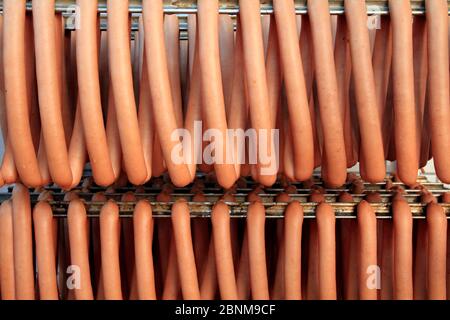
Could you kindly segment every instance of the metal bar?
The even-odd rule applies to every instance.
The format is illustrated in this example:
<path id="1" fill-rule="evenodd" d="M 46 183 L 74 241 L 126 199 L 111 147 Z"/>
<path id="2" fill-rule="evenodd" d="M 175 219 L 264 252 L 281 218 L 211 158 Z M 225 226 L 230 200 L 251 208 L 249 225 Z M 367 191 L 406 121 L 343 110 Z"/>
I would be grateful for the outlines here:
<path id="1" fill-rule="evenodd" d="M 164 11 L 169 14 L 183 14 L 196 13 L 197 9 L 196 0 L 164 0 Z M 380 15 L 389 13 L 388 0 L 366 0 L 368 14 L 376 14 Z M 238 0 L 220 0 L 220 5 L 219 12 L 223 14 L 237 14 L 239 10 Z M 56 0 L 55 8 L 57 12 L 73 12 L 77 0 Z M 330 14 L 344 14 L 344 0 L 329 0 Z M 419 15 L 425 12 L 424 0 L 410 0 L 413 13 Z M 269 14 L 273 12 L 272 0 L 260 0 L 261 4 L 261 14 Z M 296 14 L 303 14 L 307 13 L 307 0 L 295 0 Z M 138 13 L 142 12 L 141 0 L 129 0 L 129 11 L 133 13 Z M 107 12 L 107 4 L 106 0 L 99 0 L 98 9 L 99 12 Z M 32 6 L 32 0 L 27 0 L 27 9 L 31 10 Z M 3 1 L 0 1 L 0 8 L 3 8 Z"/>

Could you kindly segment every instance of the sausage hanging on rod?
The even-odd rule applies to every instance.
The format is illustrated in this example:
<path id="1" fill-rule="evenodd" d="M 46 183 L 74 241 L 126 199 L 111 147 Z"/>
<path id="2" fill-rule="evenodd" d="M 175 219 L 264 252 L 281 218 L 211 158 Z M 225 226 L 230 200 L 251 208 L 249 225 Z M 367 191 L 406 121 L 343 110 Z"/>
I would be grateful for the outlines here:
<path id="1" fill-rule="evenodd" d="M 29 104 L 26 86 L 25 54 L 25 0 L 7 0 L 3 2 L 4 16 L 3 39 L 3 59 L 5 90 L 5 96 L 8 130 L 8 137 L 14 156 L 14 160 L 19 175 L 23 183 L 31 187 L 35 187 L 40 186 L 42 182 L 34 147 L 32 134 L 29 119 Z"/>
<path id="2" fill-rule="evenodd" d="M 407 185 L 411 185 L 416 182 L 418 170 L 417 139 L 414 87 L 414 78 L 413 74 L 414 70 L 413 59 L 412 14 L 410 0 L 389 0 L 389 6 L 391 19 L 393 43 L 392 69 L 393 83 L 393 98 L 395 130 L 395 146 L 398 178 Z"/>
<path id="3" fill-rule="evenodd" d="M 2 300 L 15 300 L 15 294 L 14 257 L 13 220 L 13 213 L 11 200 L 5 200 L 0 207 L 0 243 L 2 244 L 0 250 L 0 291 Z"/>
<path id="4" fill-rule="evenodd" d="M 69 162 L 63 122 L 61 99 L 61 88 L 58 74 L 56 36 L 54 9 L 55 1 L 37 1 L 33 3 L 33 17 L 36 60 L 36 68 L 39 96 L 39 104 L 41 120 L 41 125 L 44 141 L 49 171 L 52 179 L 55 183 L 64 188 L 70 187 L 72 183 L 72 174 Z"/>
<path id="5" fill-rule="evenodd" d="M 111 185 L 115 180 L 110 158 L 103 121 L 100 91 L 97 42 L 97 1 L 83 0 L 77 0 L 77 4 L 83 19 L 80 19 L 80 28 L 76 30 L 76 48 L 77 70 L 79 101 L 86 145 L 91 165 L 94 179 L 98 185 L 105 186 Z"/>
<path id="6" fill-rule="evenodd" d="M 229 163 L 230 156 L 227 151 L 229 143 L 227 132 L 227 124 L 224 95 L 222 85 L 222 78 L 220 64 L 219 33 L 218 28 L 219 24 L 218 13 L 218 0 L 200 0 L 198 3 L 198 28 L 199 36 L 198 40 L 199 44 L 199 60 L 201 65 L 200 74 L 202 101 L 202 109 L 207 126 L 221 134 L 221 141 L 216 141 L 215 158 L 214 167 L 218 182 L 222 186 L 227 189 L 231 187 L 237 179 L 234 167 L 234 163 Z"/>
<path id="7" fill-rule="evenodd" d="M 344 136 L 342 118 L 336 115 L 340 115 L 339 99 L 333 54 L 333 43 L 329 10 L 327 1 L 316 1 L 308 0 L 308 13 L 310 21 L 314 55 L 316 80 L 320 112 L 320 116 L 324 139 L 324 152 L 323 159 L 327 178 L 326 183 L 333 187 L 337 187 L 345 184 L 346 174 L 346 161 Z"/>
<path id="8" fill-rule="evenodd" d="M 276 172 L 273 167 L 277 165 L 276 161 L 277 157 L 276 142 L 272 136 L 273 123 L 271 116 L 268 93 L 266 73 L 264 59 L 264 48 L 260 15 L 260 4 L 258 0 L 240 0 L 240 20 L 242 29 L 244 61 L 246 80 L 246 84 L 249 106 L 249 112 L 252 128 L 256 130 L 256 134 L 263 136 L 257 138 L 257 143 L 256 150 L 258 150 L 257 164 L 256 168 L 257 180 L 264 185 L 269 186 L 275 182 L 276 178 Z M 266 157 L 261 157 L 260 152 L 265 151 Z"/>
<path id="9" fill-rule="evenodd" d="M 311 120 L 308 104 L 308 99 L 303 70 L 295 13 L 294 0 L 274 0 L 273 4 L 278 34 L 281 63 L 289 113 L 290 129 L 291 129 L 294 163 L 294 175 L 297 180 L 302 181 L 309 179 L 312 174 L 314 166 L 314 150 Z"/>
<path id="10" fill-rule="evenodd" d="M 449 71 L 449 57 L 448 40 L 449 34 L 448 3 L 444 0 L 438 0 L 434 1 L 425 1 L 428 33 L 428 46 L 429 90 L 429 102 L 428 106 L 429 110 L 431 138 L 431 149 L 434 160 L 437 175 L 442 182 L 446 183 L 450 183 L 450 155 L 448 151 L 450 147 L 450 124 Z"/>
<path id="11" fill-rule="evenodd" d="M 190 176 L 189 171 L 185 163 L 178 163 L 172 160 L 172 151 L 176 149 L 179 142 L 171 139 L 173 133 L 176 132 L 177 126 L 171 92 L 170 85 L 164 37 L 163 20 L 163 11 L 162 0 L 143 0 L 143 13 L 145 44 L 145 50 L 147 61 L 153 62 L 147 64 L 147 70 L 149 78 L 150 90 L 152 101 L 156 131 L 160 141 L 164 159 L 166 163 L 172 183 L 177 186 L 184 186 L 191 182 L 193 178 Z"/>
<path id="12" fill-rule="evenodd" d="M 363 179 L 369 182 L 380 182 L 384 180 L 386 173 L 380 118 L 374 79 L 374 74 L 371 59 L 371 48 L 367 23 L 366 5 L 364 0 L 344 0 L 345 10 L 345 14 L 348 25 L 348 30 L 350 45 L 357 111 L 359 123 L 361 142 L 361 157 L 360 161 L 364 162 L 364 174 Z"/>
<path id="13" fill-rule="evenodd" d="M 122 150 L 125 169 L 130 182 L 136 185 L 142 185 L 146 180 L 147 174 L 139 129 L 133 85 L 130 50 L 128 7 L 129 1 L 117 0 L 107 0 L 109 28 L 108 36 L 109 46 L 108 45 L 111 80 L 114 97 L 115 107 Z"/>

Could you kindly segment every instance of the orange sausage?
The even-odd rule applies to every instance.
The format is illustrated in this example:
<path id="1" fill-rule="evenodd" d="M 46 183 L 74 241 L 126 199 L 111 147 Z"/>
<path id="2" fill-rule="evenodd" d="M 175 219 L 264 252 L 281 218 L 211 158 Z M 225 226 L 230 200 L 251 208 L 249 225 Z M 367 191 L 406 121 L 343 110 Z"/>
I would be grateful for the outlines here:
<path id="1" fill-rule="evenodd" d="M 128 1 L 108 0 L 108 20 L 112 22 L 109 25 L 108 39 L 109 43 L 109 57 L 111 80 L 113 90 L 117 120 L 122 149 L 125 169 L 130 182 L 136 185 L 141 185 L 146 181 L 147 175 L 141 139 L 139 129 L 133 85 L 129 42 Z"/>
<path id="2" fill-rule="evenodd" d="M 248 300 L 250 297 L 250 281 L 249 258 L 248 235 L 248 231 L 249 230 L 245 229 L 242 242 L 240 258 L 239 259 L 239 264 L 237 276 L 237 286 L 238 296 L 239 300 Z"/>
<path id="3" fill-rule="evenodd" d="M 120 268 L 119 254 L 120 230 L 119 209 L 116 203 L 110 200 L 102 208 L 100 214 L 100 227 L 102 270 L 103 283 L 105 299 L 108 300 L 122 300 L 122 294 Z"/>
<path id="4" fill-rule="evenodd" d="M 42 131 L 44 140 L 47 160 L 50 173 L 53 181 L 60 186 L 64 188 L 70 186 L 72 182 L 72 175 L 69 162 L 65 137 L 62 113 L 61 96 L 61 87 L 58 78 L 58 65 L 56 39 L 55 33 L 54 0 L 50 1 L 37 1 L 33 6 L 33 21 L 35 33 L 35 41 L 36 69 L 39 94 L 39 106 L 42 126 Z"/>
<path id="5" fill-rule="evenodd" d="M 172 207 L 172 223 L 178 264 L 179 276 L 180 276 L 182 293 L 185 300 L 200 300 L 200 293 L 193 249 L 191 233 L 189 208 L 186 202 L 182 200 L 178 200 Z"/>
<path id="6" fill-rule="evenodd" d="M 416 130 L 414 87 L 413 64 L 412 17 L 410 1 L 406 0 L 389 0 L 389 6 L 391 19 L 393 38 L 393 51 L 392 64 L 393 86 L 394 111 L 395 127 L 395 143 L 398 174 L 401 181 L 408 185 L 414 184 L 417 178 L 418 164 Z"/>
<path id="7" fill-rule="evenodd" d="M 82 201 L 78 199 L 73 199 L 69 204 L 67 216 L 70 247 L 70 259 L 71 265 L 79 267 L 79 274 L 73 274 L 79 276 L 79 287 L 74 289 L 75 298 L 78 300 L 93 300 L 93 294 L 90 275 L 89 256 L 88 224 L 85 206 Z"/>
<path id="8" fill-rule="evenodd" d="M 393 254 L 393 269 L 394 267 L 393 281 L 394 299 L 399 300 L 409 300 L 413 298 L 413 283 L 412 260 L 413 251 L 412 246 L 412 219 L 411 210 L 407 202 L 400 196 L 393 201 L 392 206 L 394 223 L 393 236 L 394 251 Z"/>
<path id="9" fill-rule="evenodd" d="M 324 160 L 326 165 L 327 179 L 327 184 L 335 187 L 340 186 L 345 183 L 346 173 L 346 164 L 344 136 L 342 118 L 336 115 L 340 115 L 339 97 L 333 56 L 332 39 L 328 2 L 324 1 L 314 1 L 308 0 L 308 13 L 311 24 L 311 30 L 314 53 L 315 69 L 321 121 L 324 139 Z"/>
<path id="10" fill-rule="evenodd" d="M 199 58 L 201 65 L 200 71 L 202 102 L 202 111 L 208 127 L 221 133 L 222 141 L 217 141 L 217 146 L 214 157 L 214 166 L 218 182 L 222 186 L 227 189 L 231 187 L 237 179 L 234 168 L 234 162 L 230 162 L 230 156 L 227 152 L 229 142 L 227 138 L 227 125 L 224 95 L 222 85 L 222 78 L 220 64 L 220 53 L 218 31 L 219 20 L 218 19 L 218 0 L 200 0 L 198 3 L 198 31 L 201 35 L 198 40 Z"/>
<path id="11" fill-rule="evenodd" d="M 349 168 L 356 164 L 357 160 L 353 144 L 353 136 L 350 109 L 350 97 L 351 67 L 351 59 L 348 35 L 348 29 L 346 20 L 344 16 L 338 16 L 337 23 L 337 27 L 334 53 L 336 68 L 337 81 L 339 92 L 341 111 L 344 127 L 344 135 L 347 163 L 347 167 Z"/>
<path id="12" fill-rule="evenodd" d="M 445 300 L 447 287 L 446 285 L 447 277 L 446 269 L 447 247 L 447 218 L 443 209 L 441 206 L 435 203 L 430 203 L 427 207 L 428 246 L 428 283 L 428 299 L 433 300 Z"/>
<path id="13" fill-rule="evenodd" d="M 325 203 L 321 203 L 316 210 L 318 241 L 318 262 L 319 292 L 319 296 L 321 300 L 334 300 L 337 298 L 336 283 L 336 256 L 335 233 L 335 214 L 331 205 Z"/>
<path id="14" fill-rule="evenodd" d="M 289 300 L 298 300 L 302 298 L 301 279 L 302 270 L 301 265 L 301 257 L 303 214 L 303 209 L 300 203 L 295 201 L 288 205 L 285 212 L 284 230 L 285 236 L 284 240 L 285 248 L 284 278 L 285 286 L 285 298 Z"/>
<path id="15" fill-rule="evenodd" d="M 234 268 L 232 247 L 231 240 L 230 220 L 229 207 L 223 202 L 218 202 L 214 207 L 211 216 L 213 231 L 213 238 L 218 281 L 222 301 L 223 300 L 237 300 L 238 298 L 237 287 Z"/>
<path id="16" fill-rule="evenodd" d="M 35 296 L 33 254 L 32 223 L 30 197 L 27 187 L 20 184 L 16 184 L 12 194 L 13 224 L 14 254 L 14 265 L 15 287 L 15 298 L 19 300 L 33 300 Z"/>
<path id="17" fill-rule="evenodd" d="M 136 271 L 138 295 L 140 300 L 152 300 L 156 299 L 155 282 L 153 264 L 152 246 L 153 238 L 153 226 L 152 209 L 149 203 L 144 200 L 142 200 L 137 203 L 134 211 L 133 220 L 135 243 L 134 242 L 135 251 Z"/>
<path id="18" fill-rule="evenodd" d="M 187 167 L 184 163 L 177 163 L 172 160 L 172 152 L 180 142 L 170 139 L 177 127 L 170 86 L 163 28 L 163 13 L 162 0 L 142 0 L 143 12 L 145 43 L 145 49 L 147 61 L 153 62 L 147 64 L 147 70 L 149 78 L 150 90 L 154 112 L 155 128 L 161 144 L 162 153 L 166 163 L 172 183 L 177 186 L 181 187 L 186 185 L 192 180 Z"/>
<path id="19" fill-rule="evenodd" d="M 216 273 L 216 268 L 215 253 L 214 242 L 212 238 L 210 239 L 208 251 L 206 255 L 206 259 L 200 277 L 201 278 L 200 283 L 200 296 L 202 300 L 213 300 L 216 295 L 218 284 Z M 206 252 L 202 253 L 205 254 Z"/>
<path id="20" fill-rule="evenodd" d="M 275 16 L 277 20 L 277 25 L 281 62 L 288 106 L 291 132 L 292 136 L 293 151 L 295 164 L 294 168 L 295 178 L 301 182 L 311 177 L 314 166 L 314 151 L 312 127 L 308 104 L 308 99 L 300 50 L 296 19 L 295 14 L 294 1 L 279 0 L 275 0 L 273 4 Z"/>
<path id="21" fill-rule="evenodd" d="M 361 201 L 358 206 L 357 213 L 358 224 L 359 246 L 359 298 L 362 300 L 377 300 L 377 283 L 370 282 L 371 270 L 372 267 L 377 266 L 377 225 L 376 216 L 374 210 L 367 201 Z M 375 282 L 379 275 L 375 273 Z"/>
<path id="22" fill-rule="evenodd" d="M 33 217 L 36 246 L 36 255 L 38 272 L 39 290 L 39 296 L 41 300 L 58 300 L 57 275 L 56 269 L 55 244 L 55 240 L 53 236 L 53 215 L 51 207 L 46 201 L 41 201 L 34 206 L 33 213 Z"/>
<path id="23" fill-rule="evenodd" d="M 264 64 L 264 48 L 260 15 L 260 3 L 256 0 L 239 0 L 242 30 L 244 61 L 246 80 L 246 84 L 252 128 L 255 129 L 258 136 L 257 143 L 258 156 L 257 159 L 257 171 L 258 181 L 264 185 L 269 186 L 275 182 L 276 178 L 276 159 L 275 141 L 272 136 L 273 122 L 271 116 L 267 84 L 266 72 Z M 268 153 L 263 157 L 259 153 Z M 271 159 L 263 159 L 268 157 Z"/>
<path id="24" fill-rule="evenodd" d="M 86 150 L 86 144 L 84 136 L 82 119 L 79 101 L 78 100 L 75 113 L 75 119 L 72 133 L 70 141 L 70 145 L 68 154 L 69 156 L 70 165 L 72 172 L 72 181 L 71 188 L 76 187 L 80 182 L 86 162 L 87 155 Z"/>
<path id="25" fill-rule="evenodd" d="M 0 248 L 0 290 L 2 300 L 11 300 L 15 299 L 14 253 L 13 227 L 12 214 L 13 216 L 12 208 L 12 204 L 10 200 L 5 200 L 0 207 L 0 241 L 2 244 Z"/>
<path id="26" fill-rule="evenodd" d="M 99 77 L 98 73 L 97 40 L 97 1 L 83 0 L 77 0 L 77 4 L 83 19 L 80 19 L 80 27 L 76 32 L 77 37 L 76 44 L 77 71 L 80 108 L 86 144 L 93 173 L 94 178 L 97 184 L 103 186 L 108 186 L 114 182 L 114 175 L 109 154 L 105 131 L 103 123 Z"/>
<path id="27" fill-rule="evenodd" d="M 24 44 L 25 34 L 25 0 L 6 0 L 4 4 L 3 59 L 5 86 L 5 97 L 7 114 L 8 132 L 8 138 L 13 152 L 17 170 L 22 181 L 29 186 L 36 187 L 41 184 L 41 178 L 34 148 L 29 119 L 29 103 L 26 91 L 25 50 Z"/>
<path id="28" fill-rule="evenodd" d="M 361 155 L 365 170 L 363 179 L 369 182 L 380 182 L 384 180 L 386 173 L 386 169 L 384 159 L 384 153 L 377 97 L 375 88 L 374 75 L 371 59 L 371 48 L 368 29 L 367 28 L 367 19 L 365 1 L 361 0 L 346 1 L 344 2 L 349 34 L 356 102 L 360 133 Z"/>
<path id="29" fill-rule="evenodd" d="M 265 237 L 265 209 L 263 205 L 259 200 L 250 204 L 248 208 L 247 219 L 248 246 L 250 277 L 252 299 L 256 300 L 269 300 L 269 294 L 266 260 Z"/>
<path id="30" fill-rule="evenodd" d="M 449 125 L 450 121 L 449 74 L 449 57 L 448 42 L 449 32 L 448 9 L 448 4 L 445 0 L 426 1 L 426 12 L 428 33 L 429 85 L 429 110 L 431 138 L 431 145 L 437 176 L 445 183 L 450 183 L 450 157 L 447 150 L 450 148 L 450 134 Z"/>

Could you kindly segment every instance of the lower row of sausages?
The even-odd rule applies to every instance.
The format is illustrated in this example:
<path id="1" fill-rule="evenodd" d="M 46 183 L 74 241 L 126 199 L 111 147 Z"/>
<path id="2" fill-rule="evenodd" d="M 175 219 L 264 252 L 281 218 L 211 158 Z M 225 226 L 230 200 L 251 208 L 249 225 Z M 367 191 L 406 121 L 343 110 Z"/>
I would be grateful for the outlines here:
<path id="1" fill-rule="evenodd" d="M 380 193 L 368 193 L 356 206 L 357 219 L 336 219 L 334 207 L 325 201 L 325 196 L 321 188 L 315 188 L 308 201 L 317 203 L 315 219 L 305 219 L 302 204 L 291 196 L 296 192 L 291 187 L 277 196 L 276 202 L 286 203 L 284 218 L 267 219 L 265 206 L 259 195 L 264 189 L 255 189 L 248 197 L 249 204 L 245 219 L 232 218 L 228 203 L 235 201 L 233 193 L 226 194 L 212 208 L 211 219 L 191 218 L 188 201 L 177 199 L 171 207 L 171 218 L 153 218 L 151 203 L 130 192 L 122 195 L 121 202 L 133 205 L 134 211 L 131 218 L 120 217 L 119 204 L 106 193 L 96 193 L 90 201 L 102 203 L 99 217 L 89 217 L 86 205 L 76 192 L 66 193 L 64 200 L 69 202 L 65 218 L 54 217 L 51 204 L 53 197 L 50 191 L 42 192 L 32 207 L 28 188 L 17 183 L 10 198 L 0 205 L 0 291 L 2 299 L 146 299 L 308 299 L 343 300 L 366 299 L 447 299 L 450 293 L 448 245 L 450 238 L 447 228 L 447 217 L 442 203 L 450 201 L 448 194 L 443 195 L 439 203 L 436 197 L 424 190 L 421 201 L 425 204 L 426 220 L 413 220 L 411 209 L 401 190 L 396 192 L 391 205 L 393 219 L 378 220 L 371 204 L 381 202 Z M 172 201 L 170 189 L 164 189 L 157 197 L 157 201 Z M 337 201 L 344 203 L 354 202 L 352 194 L 342 191 Z M 207 201 L 200 188 L 192 201 Z"/>
<path id="2" fill-rule="evenodd" d="M 55 1 L 33 1 L 31 13 L 26 11 L 26 0 L 5 0 L 0 18 L 0 121 L 5 148 L 1 167 L 0 184 L 20 182 L 29 187 L 43 186 L 53 182 L 67 190 L 76 187 L 88 162 L 97 185 L 110 186 L 124 175 L 133 185 L 141 185 L 167 171 L 176 186 L 185 186 L 194 180 L 197 171 L 214 172 L 221 186 L 228 189 L 242 176 L 249 176 L 265 186 L 272 186 L 279 174 L 293 181 L 304 181 L 310 178 L 315 168 L 320 167 L 327 186 L 338 187 L 345 183 L 346 170 L 359 162 L 362 178 L 370 182 L 382 182 L 386 174 L 385 160 L 397 161 L 397 177 L 406 184 L 414 185 L 418 170 L 433 157 L 438 177 L 446 184 L 450 181 L 449 33 L 448 5 L 446 0 L 426 1 L 426 15 L 413 17 L 410 0 L 389 0 L 389 16 L 382 16 L 376 29 L 369 24 L 364 0 L 344 0 L 345 15 L 330 16 L 328 1 L 308 0 L 308 15 L 295 16 L 294 0 L 273 0 L 273 15 L 260 16 L 260 0 L 239 0 L 240 10 L 237 16 L 219 15 L 219 0 L 198 0 L 198 14 L 188 16 L 187 40 L 180 38 L 178 16 L 163 14 L 163 0 L 143 0 L 138 31 L 130 31 L 129 0 L 107 0 L 108 31 L 99 31 L 98 0 L 76 0 L 80 18 L 75 31 L 65 30 L 62 15 L 54 12 Z M 254 144 L 239 142 L 215 144 L 212 163 L 205 162 L 202 151 L 210 151 L 210 144 L 194 141 L 195 121 L 203 121 L 203 132 L 210 128 L 225 137 L 228 129 L 241 130 L 254 129 L 259 133 L 279 129 L 279 141 L 270 135 L 258 135 Z M 191 133 L 191 141 L 174 139 L 176 129 L 184 129 Z M 256 151 L 256 162 L 249 162 L 249 153 L 264 146 L 266 154 Z M 231 161 L 218 161 L 220 154 Z M 183 159 L 175 162 L 174 154 Z M 264 170 L 274 165 L 276 170 Z M 246 158 L 240 162 L 239 153 Z"/>

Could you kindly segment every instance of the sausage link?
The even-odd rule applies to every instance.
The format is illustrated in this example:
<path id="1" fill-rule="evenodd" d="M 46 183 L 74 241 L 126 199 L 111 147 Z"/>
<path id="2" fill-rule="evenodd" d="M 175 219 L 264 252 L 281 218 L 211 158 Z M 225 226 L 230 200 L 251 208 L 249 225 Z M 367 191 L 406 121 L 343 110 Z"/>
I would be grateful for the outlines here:
<path id="1" fill-rule="evenodd" d="M 16 184 L 13 191 L 12 196 L 13 222 L 14 256 L 15 295 L 17 300 L 32 300 L 35 298 L 34 277 L 33 252 L 32 223 L 30 197 L 28 190 L 26 187 L 20 184 Z"/>
<path id="2" fill-rule="evenodd" d="M 227 189 L 233 185 L 237 179 L 234 168 L 234 163 L 229 162 L 230 155 L 227 153 L 229 141 L 227 134 L 227 126 L 224 96 L 222 85 L 222 78 L 220 64 L 220 53 L 218 31 L 219 22 L 218 15 L 218 0 L 201 0 L 197 3 L 199 8 L 198 15 L 198 31 L 201 35 L 198 40 L 199 58 L 201 65 L 200 71 L 202 102 L 203 113 L 208 127 L 215 130 L 220 133 L 223 141 L 217 145 L 219 149 L 216 150 L 214 167 L 216 172 L 217 180 L 220 185 Z"/>
<path id="3" fill-rule="evenodd" d="M 276 178 L 276 172 L 272 169 L 278 164 L 274 160 L 276 157 L 276 149 L 274 137 L 272 137 L 273 121 L 271 117 L 267 84 L 266 72 L 264 64 L 264 47 L 262 35 L 262 30 L 260 18 L 260 3 L 256 0 L 240 0 L 240 19 L 242 27 L 243 47 L 245 72 L 251 123 L 253 128 L 259 136 L 257 140 L 257 148 L 258 152 L 257 171 L 258 181 L 264 185 L 269 186 L 275 182 Z M 264 157 L 261 156 L 262 151 L 266 151 Z"/>
<path id="4" fill-rule="evenodd" d="M 153 227 L 152 209 L 150 205 L 147 201 L 141 200 L 136 205 L 134 212 L 133 219 L 135 242 L 134 244 L 135 248 L 136 272 L 138 293 L 141 300 L 155 300 L 156 298 L 155 282 L 153 264 L 152 246 L 153 240 Z"/>
<path id="5" fill-rule="evenodd" d="M 250 204 L 248 208 L 247 219 L 248 247 L 249 258 L 250 278 L 252 298 L 255 300 L 269 300 L 269 294 L 266 260 L 265 237 L 265 211 L 264 207 L 260 201 L 257 201 Z"/>
<path id="6" fill-rule="evenodd" d="M 308 104 L 308 99 L 300 50 L 295 13 L 294 0 L 275 0 L 273 4 L 275 16 L 277 20 L 277 25 L 281 62 L 288 105 L 295 165 L 294 170 L 295 178 L 301 182 L 311 177 L 314 166 L 314 151 L 312 127 Z"/>
<path id="7" fill-rule="evenodd" d="M 414 184 L 417 178 L 418 166 L 416 130 L 415 108 L 413 64 L 412 12 L 409 0 L 389 0 L 389 5 L 391 18 L 393 38 L 393 51 L 392 64 L 393 86 L 395 134 L 395 144 L 398 175 L 401 181 L 408 185 Z"/>
<path id="8" fill-rule="evenodd" d="M 200 296 L 202 300 L 213 300 L 216 295 L 218 284 L 217 276 L 216 274 L 216 270 L 215 251 L 213 238 L 211 238 L 206 256 L 206 260 L 202 269 L 200 284 Z"/>
<path id="9" fill-rule="evenodd" d="M 379 111 L 376 94 L 373 69 L 371 59 L 371 48 L 368 29 L 367 28 L 367 19 L 365 0 L 347 0 L 344 2 L 345 8 L 345 13 L 348 25 L 354 82 L 357 111 L 359 123 L 361 144 L 361 157 L 365 164 L 365 174 L 363 178 L 367 181 L 372 182 L 380 182 L 384 180 L 386 173 L 386 169 L 384 159 L 384 154 Z"/>
<path id="10" fill-rule="evenodd" d="M 301 279 L 302 270 L 301 265 L 302 230 L 303 220 L 303 209 L 300 203 L 295 201 L 288 205 L 285 212 L 284 231 L 285 235 L 284 242 L 285 248 L 284 259 L 285 261 L 284 266 L 285 298 L 289 300 L 298 300 L 302 298 Z"/>
<path id="11" fill-rule="evenodd" d="M 393 269 L 394 267 L 393 281 L 394 299 L 399 300 L 409 300 L 413 298 L 413 282 L 412 259 L 413 252 L 412 245 L 412 219 L 411 210 L 408 204 L 404 198 L 400 196 L 393 201 L 394 228 L 393 231 L 393 242 L 394 246 L 393 253 Z"/>
<path id="12" fill-rule="evenodd" d="M 433 300 L 446 300 L 446 286 L 447 276 L 446 272 L 447 244 L 447 218 L 443 209 L 441 206 L 435 203 L 430 203 L 427 207 L 428 246 L 428 262 L 427 267 L 428 271 L 428 299 Z"/>
<path id="13" fill-rule="evenodd" d="M 163 11 L 162 0 L 142 0 L 143 12 L 145 43 L 145 49 L 147 61 L 153 62 L 147 64 L 148 68 L 147 70 L 149 79 L 150 89 L 152 100 L 154 121 L 157 134 L 172 183 L 177 186 L 185 186 L 192 180 L 187 167 L 184 163 L 177 163 L 172 160 L 172 152 L 180 142 L 171 139 L 173 133 L 176 132 L 177 126 L 171 92 L 163 29 Z"/>
<path id="14" fill-rule="evenodd" d="M 125 167 L 129 181 L 136 185 L 140 185 L 145 182 L 147 175 L 137 116 L 136 104 L 133 87 L 129 39 L 129 30 L 128 7 L 129 1 L 108 0 L 108 20 L 111 21 L 108 34 L 109 38 L 109 56 L 111 80 L 113 91 L 119 132 Z"/>
<path id="15" fill-rule="evenodd" d="M 229 207 L 223 202 L 219 202 L 214 206 L 211 217 L 213 232 L 213 238 L 218 281 L 222 300 L 237 300 L 238 298 L 237 288 L 233 260 L 233 256 L 231 240 L 230 218 L 229 211 Z"/>
<path id="16" fill-rule="evenodd" d="M 11 200 L 5 200 L 0 207 L 0 243 L 2 244 L 0 248 L 0 290 L 2 300 L 15 300 L 15 285 L 14 254 L 13 223 L 13 213 Z"/>
<path id="17" fill-rule="evenodd" d="M 186 202 L 182 200 L 175 203 L 172 207 L 172 219 L 173 231 L 176 248 L 179 276 L 180 276 L 182 293 L 185 300 L 200 300 L 200 294 L 192 242 L 190 220 L 190 215 L 189 208 Z"/>
<path id="18" fill-rule="evenodd" d="M 98 69 L 97 44 L 97 1 L 83 0 L 77 0 L 77 4 L 83 19 L 80 19 L 80 27 L 76 32 L 77 37 L 76 42 L 77 73 L 78 79 L 79 100 L 85 139 L 94 178 L 97 184 L 103 186 L 107 186 L 113 183 L 115 179 L 110 159 L 103 121 Z"/>
<path id="19" fill-rule="evenodd" d="M 325 160 L 327 176 L 327 183 L 331 186 L 340 186 L 345 183 L 346 173 L 346 164 L 344 136 L 342 118 L 336 115 L 340 114 L 339 97 L 333 56 L 332 39 L 328 2 L 324 1 L 314 1 L 308 0 L 308 13 L 311 24 L 311 30 L 314 52 L 314 56 L 317 88 L 321 121 L 324 139 L 324 152 L 323 159 Z"/>
<path id="20" fill-rule="evenodd" d="M 245 229 L 242 242 L 237 277 L 237 281 L 236 279 L 237 284 L 238 298 L 240 300 L 248 300 L 250 297 L 250 281 L 249 258 L 248 235 L 247 229 Z"/>
<path id="21" fill-rule="evenodd" d="M 377 266 L 377 223 L 375 213 L 373 209 L 367 201 L 361 201 L 358 206 L 358 211 L 357 215 L 358 221 L 359 249 L 359 298 L 362 300 L 377 300 L 377 285 L 369 281 L 373 274 L 372 267 Z M 379 274 L 375 274 L 375 282 L 376 280 Z"/>
<path id="22" fill-rule="evenodd" d="M 73 274 L 79 276 L 79 287 L 73 289 L 76 300 L 93 300 L 93 294 L 90 275 L 89 256 L 88 223 L 85 206 L 82 201 L 78 199 L 75 199 L 70 201 L 67 215 L 68 229 L 70 248 L 70 262 L 72 266 L 77 266 L 79 269 L 79 274 Z"/>
<path id="23" fill-rule="evenodd" d="M 72 181 L 71 188 L 76 187 L 80 182 L 86 162 L 87 155 L 86 150 L 86 143 L 83 130 L 83 126 L 81 112 L 79 102 L 78 100 L 75 113 L 75 119 L 72 133 L 70 141 L 69 153 L 69 157 L 70 165 L 72 172 Z"/>
<path id="24" fill-rule="evenodd" d="M 316 211 L 318 242 L 318 260 L 319 294 L 320 300 L 334 300 L 337 298 L 336 283 L 336 255 L 335 232 L 335 214 L 333 208 L 328 204 L 323 202 L 317 207 Z"/>
<path id="25" fill-rule="evenodd" d="M 36 204 L 33 210 L 33 217 L 36 246 L 36 255 L 38 272 L 39 292 L 39 296 L 41 300 L 58 300 L 57 275 L 56 269 L 55 242 L 53 231 L 53 215 L 51 207 L 46 201 L 41 201 Z"/>
<path id="26" fill-rule="evenodd" d="M 450 157 L 447 151 L 450 146 L 450 134 L 449 125 L 450 121 L 449 74 L 449 58 L 448 39 L 449 35 L 448 4 L 445 0 L 426 1 L 426 12 L 428 32 L 429 86 L 429 108 L 431 139 L 431 146 L 435 164 L 437 176 L 445 183 L 450 183 Z"/>
<path id="27" fill-rule="evenodd" d="M 70 187 L 72 180 L 72 175 L 69 162 L 65 137 L 62 113 L 61 96 L 61 89 L 60 82 L 58 78 L 58 64 L 55 26 L 54 7 L 54 0 L 49 1 L 36 1 L 33 5 L 33 16 L 36 62 L 36 68 L 39 96 L 39 105 L 42 131 L 45 145 L 46 156 L 51 177 L 54 182 L 64 188 Z"/>
<path id="28" fill-rule="evenodd" d="M 29 119 L 29 103 L 26 88 L 25 51 L 25 0 L 6 0 L 4 4 L 3 56 L 3 60 L 5 87 L 5 95 L 8 130 L 8 139 L 10 142 L 17 170 L 22 181 L 27 185 L 33 187 L 41 186 L 41 178 L 35 152 L 34 151 L 33 139 Z"/>

